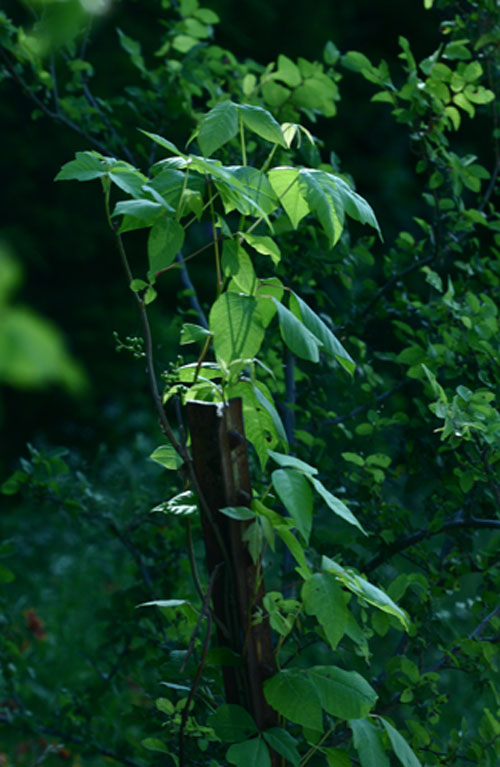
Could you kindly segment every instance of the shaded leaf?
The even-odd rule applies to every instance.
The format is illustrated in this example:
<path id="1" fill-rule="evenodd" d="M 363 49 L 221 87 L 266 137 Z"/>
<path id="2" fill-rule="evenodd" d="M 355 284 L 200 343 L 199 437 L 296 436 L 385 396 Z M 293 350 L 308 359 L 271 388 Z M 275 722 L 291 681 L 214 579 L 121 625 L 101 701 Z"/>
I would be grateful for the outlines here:
<path id="1" fill-rule="evenodd" d="M 353 571 L 346 569 L 330 558 L 323 556 L 322 561 L 322 569 L 332 572 L 338 577 L 347 588 L 358 596 L 363 598 L 366 602 L 395 617 L 399 620 L 406 630 L 409 626 L 409 622 L 407 614 L 381 589 L 372 584 Z"/>
<path id="2" fill-rule="evenodd" d="M 301 321 L 297 319 L 293 313 L 274 298 L 273 299 L 278 311 L 280 327 L 280 332 L 283 340 L 290 350 L 299 357 L 314 362 L 319 362 L 319 347 L 323 345 L 320 340 L 312 333 L 308 329 Z"/>
<path id="3" fill-rule="evenodd" d="M 317 475 L 318 470 L 300 459 L 299 459 L 294 456 L 276 452 L 272 450 L 268 450 L 269 455 L 281 466 L 286 467 L 292 467 L 311 475 Z"/>
<path id="4" fill-rule="evenodd" d="M 178 222 L 173 219 L 163 217 L 154 224 L 149 234 L 147 247 L 149 264 L 148 277 L 151 280 L 155 278 L 156 274 L 172 264 L 177 254 L 181 251 L 184 241 L 185 232 L 183 228 Z"/>
<path id="5" fill-rule="evenodd" d="M 323 731 L 322 712 L 319 697 L 315 685 L 304 671 L 299 669 L 285 669 L 264 682 L 264 693 L 267 701 L 279 714 L 293 722 L 313 730 Z"/>
<path id="6" fill-rule="evenodd" d="M 323 346 L 322 351 L 338 360 L 345 370 L 352 375 L 355 369 L 355 363 L 351 357 L 324 321 L 298 296 L 294 293 L 291 293 L 290 304 L 292 311 L 300 317 L 305 325 L 321 342 Z"/>
<path id="7" fill-rule="evenodd" d="M 231 742 L 241 741 L 257 733 L 257 727 L 252 717 L 242 706 L 234 704 L 224 704 L 217 707 L 216 711 L 210 715 L 208 722 L 209 726 L 213 728 L 216 734 L 222 741 Z"/>
<path id="8" fill-rule="evenodd" d="M 307 670 L 308 677 L 313 681 L 316 692 L 319 697 L 322 706 L 326 712 L 341 719 L 355 719 L 365 717 L 373 707 L 378 697 L 375 691 L 361 675 L 354 671 L 346 671 L 335 666 L 315 666 Z"/>
<path id="9" fill-rule="evenodd" d="M 383 749 L 380 735 L 380 731 L 368 718 L 363 719 L 354 719 L 349 721 L 349 725 L 353 732 L 354 738 L 354 745 L 358 752 L 362 767 L 390 767 L 390 763 L 388 758 Z"/>
<path id="10" fill-rule="evenodd" d="M 86 151 L 84 152 L 77 152 L 74 160 L 64 164 L 54 179 L 57 181 L 64 180 L 71 180 L 86 181 L 96 179 L 106 175 L 107 169 L 101 160 L 102 156 L 94 152 Z"/>
<path id="11" fill-rule="evenodd" d="M 263 732 L 262 735 L 272 749 L 290 762 L 294 767 L 300 763 L 301 756 L 296 746 L 297 742 L 286 730 L 278 727 L 275 727 Z"/>
<path id="12" fill-rule="evenodd" d="M 381 717 L 379 718 L 384 727 L 388 735 L 395 754 L 404 767 L 421 767 L 421 763 L 405 739 L 388 721 Z"/>
<path id="13" fill-rule="evenodd" d="M 313 477 L 309 477 L 314 487 L 332 511 L 347 522 L 357 527 L 366 535 L 368 535 L 357 519 L 342 501 L 327 490 L 321 482 Z"/>
<path id="14" fill-rule="evenodd" d="M 227 760 L 238 767 L 271 767 L 271 760 L 268 748 L 260 737 L 232 745 L 228 750 L 226 754 Z"/>
<path id="15" fill-rule="evenodd" d="M 280 499 L 294 521 L 298 530 L 306 543 L 308 543 L 312 527 L 313 499 L 312 492 L 309 484 L 303 474 L 291 469 L 277 469 L 272 474 L 272 483 Z"/>
<path id="16" fill-rule="evenodd" d="M 335 650 L 347 627 L 348 612 L 342 590 L 334 577 L 326 573 L 316 573 L 306 580 L 303 585 L 301 594 L 307 614 L 316 616 L 325 633 L 331 648 Z"/>

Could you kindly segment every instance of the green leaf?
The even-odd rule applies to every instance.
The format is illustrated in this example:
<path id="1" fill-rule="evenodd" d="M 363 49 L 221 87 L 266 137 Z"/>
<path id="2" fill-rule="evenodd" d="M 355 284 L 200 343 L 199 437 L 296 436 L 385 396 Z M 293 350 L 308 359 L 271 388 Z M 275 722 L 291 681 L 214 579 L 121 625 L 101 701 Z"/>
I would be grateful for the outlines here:
<path id="1" fill-rule="evenodd" d="M 156 163 L 160 170 L 143 189 L 154 195 L 159 195 L 159 199 L 155 198 L 158 202 L 162 202 L 172 210 L 179 210 L 182 198 L 182 212 L 201 203 L 205 185 L 204 179 L 191 173 L 188 177 L 184 171 L 171 166 L 172 161 L 176 161 L 179 158 L 169 158 Z M 186 164 L 181 157 L 181 163 Z"/>
<path id="2" fill-rule="evenodd" d="M 143 280 L 139 279 L 135 279 L 133 280 L 132 280 L 129 287 L 134 292 L 139 292 L 142 290 L 146 289 L 148 287 L 148 283 Z"/>
<path id="3" fill-rule="evenodd" d="M 148 184 L 148 178 L 143 174 L 131 165 L 122 161 L 116 161 L 112 158 L 108 159 L 109 166 L 108 171 L 108 175 L 112 182 L 128 194 L 137 199 L 142 198 L 144 194 L 143 186 Z"/>
<path id="4" fill-rule="evenodd" d="M 275 406 L 269 389 L 262 382 L 256 381 L 253 385 L 253 392 L 259 404 L 267 411 L 271 418 L 277 434 L 280 440 L 287 444 L 288 442 L 287 436 L 280 416 Z M 265 451 L 269 454 L 269 449 Z"/>
<path id="5" fill-rule="evenodd" d="M 279 264 L 281 257 L 280 249 L 271 237 L 267 236 L 262 236 L 244 233 L 242 231 L 241 237 L 253 248 L 259 253 L 270 256 L 275 266 Z"/>
<path id="6" fill-rule="evenodd" d="M 146 738 L 141 741 L 141 745 L 148 750 L 165 753 L 169 753 L 169 749 L 167 747 L 164 742 L 159 739 L 155 738 Z"/>
<path id="7" fill-rule="evenodd" d="M 118 202 L 115 207 L 112 213 L 112 217 L 120 215 L 133 217 L 138 220 L 143 227 L 147 226 L 154 222 L 166 209 L 174 213 L 174 209 L 169 206 L 165 203 L 164 205 L 147 199 L 138 199 L 136 200 L 127 200 Z"/>
<path id="8" fill-rule="evenodd" d="M 185 600 L 175 599 L 169 600 L 156 600 L 150 601 L 143 603 L 138 604 L 136 607 L 140 607 L 153 606 L 161 608 L 175 608 L 189 603 Z"/>
<path id="9" fill-rule="evenodd" d="M 361 675 L 354 671 L 346 671 L 335 666 L 316 666 L 307 670 L 308 677 L 313 683 L 322 706 L 326 712 L 341 719 L 355 719 L 364 718 L 374 706 L 378 696 L 375 691 Z"/>
<path id="10" fill-rule="evenodd" d="M 178 469 L 182 464 L 182 459 L 171 444 L 165 444 L 155 449 L 149 458 L 165 468 L 173 470 Z"/>
<path id="11" fill-rule="evenodd" d="M 268 105 L 274 108 L 280 108 L 289 98 L 292 92 L 287 88 L 272 81 L 265 82 L 262 87 L 262 94 L 265 101 Z"/>
<path id="12" fill-rule="evenodd" d="M 352 763 L 349 754 L 343 749 L 338 748 L 334 747 L 326 747 L 324 751 L 327 761 L 329 767 L 352 767 Z"/>
<path id="13" fill-rule="evenodd" d="M 303 474 L 291 469 L 277 469 L 272 474 L 272 480 L 273 486 L 283 504 L 296 524 L 297 529 L 302 536 L 306 544 L 308 543 L 312 527 L 313 498 L 310 486 Z"/>
<path id="14" fill-rule="evenodd" d="M 353 719 L 349 721 L 349 727 L 352 729 L 354 737 L 354 747 L 357 749 L 361 764 L 361 767 L 390 767 L 390 763 L 388 758 L 383 749 L 380 735 L 380 731 L 370 720 L 366 719 Z"/>
<path id="15" fill-rule="evenodd" d="M 207 338 L 211 336 L 211 332 L 204 327 L 190 323 L 184 323 L 181 329 L 180 345 L 185 345 L 196 342 L 205 342 Z"/>
<path id="16" fill-rule="evenodd" d="M 331 249 L 338 241 L 344 228 L 344 206 L 335 178 L 323 170 L 303 169 L 299 171 L 299 185 L 306 199 L 311 211 L 315 214 L 327 237 Z"/>
<path id="17" fill-rule="evenodd" d="M 263 469 L 268 459 L 268 448 L 277 446 L 278 441 L 278 434 L 271 407 L 263 406 L 261 399 L 267 401 L 264 394 L 257 396 L 258 387 L 249 380 L 241 381 L 229 387 L 227 397 L 242 397 L 243 403 L 243 417 L 245 425 L 245 436 L 251 442 L 257 453 Z"/>
<path id="18" fill-rule="evenodd" d="M 247 521 L 256 517 L 256 513 L 252 511 L 246 507 L 226 507 L 219 509 L 219 512 L 228 517 L 238 521 Z"/>
<path id="19" fill-rule="evenodd" d="M 96 179 L 106 175 L 107 169 L 102 160 L 102 156 L 97 153 L 89 151 L 77 152 L 74 160 L 64 164 L 55 178 L 56 181 L 69 180 L 87 181 Z"/>
<path id="20" fill-rule="evenodd" d="M 117 28 L 117 30 L 121 47 L 128 53 L 131 61 L 137 69 L 143 73 L 147 72 L 141 50 L 141 46 L 139 42 L 129 37 L 123 33 L 121 29 Z"/>
<path id="21" fill-rule="evenodd" d="M 322 561 L 322 569 L 334 573 L 350 591 L 363 598 L 366 602 L 391 615 L 397 618 L 406 630 L 409 628 L 409 622 L 407 614 L 382 590 L 372 584 L 353 571 L 344 568 L 336 562 L 327 557 L 323 556 Z"/>
<path id="22" fill-rule="evenodd" d="M 276 78 L 292 88 L 295 88 L 301 84 L 302 80 L 302 76 L 299 69 L 295 63 L 285 55 L 279 55 L 278 60 L 278 69 L 274 76 Z"/>
<path id="23" fill-rule="evenodd" d="M 252 717 L 242 706 L 234 704 L 224 704 L 217 707 L 216 711 L 208 717 L 208 725 L 214 729 L 216 734 L 222 741 L 229 742 L 235 742 L 244 740 L 257 733 L 257 727 Z"/>
<path id="24" fill-rule="evenodd" d="M 322 350 L 327 354 L 335 358 L 349 374 L 353 375 L 355 368 L 355 363 L 354 361 L 324 321 L 298 296 L 292 292 L 290 299 L 290 307 L 293 313 L 299 316 L 305 325 L 323 345 Z"/>
<path id="25" fill-rule="evenodd" d="M 389 737 L 394 752 L 404 767 L 422 767 L 420 762 L 407 742 L 403 737 L 388 721 L 381 717 L 379 718 L 384 727 Z"/>
<path id="26" fill-rule="evenodd" d="M 223 166 L 218 160 L 192 155 L 189 157 L 190 167 L 194 170 L 212 178 L 225 206 L 226 213 L 235 209 L 246 215 L 261 216 L 269 223 L 268 214 L 277 207 L 277 202 L 272 188 L 265 175 L 255 168 L 244 166 Z"/>
<path id="27" fill-rule="evenodd" d="M 232 278 L 235 284 L 243 293 L 251 295 L 255 293 L 258 283 L 254 268 L 250 257 L 241 245 L 234 239 L 224 240 L 223 246 L 221 263 L 224 276 Z M 235 289 L 230 286 L 230 289 Z"/>
<path id="28" fill-rule="evenodd" d="M 235 181 L 244 192 L 243 203 L 239 202 L 240 207 L 233 205 L 239 210 L 245 214 L 250 215 L 267 215 L 274 211 L 278 206 L 278 202 L 274 191 L 270 183 L 266 174 L 255 168 L 248 166 L 228 166 L 226 169 L 230 176 L 234 186 Z M 231 197 L 225 209 L 229 212 L 232 208 Z M 224 190 L 220 190 L 224 202 L 225 201 Z"/>
<path id="29" fill-rule="evenodd" d="M 238 110 L 235 104 L 230 101 L 223 101 L 218 104 L 203 117 L 198 128 L 197 140 L 203 154 L 207 157 L 233 138 L 238 133 Z"/>
<path id="30" fill-rule="evenodd" d="M 336 115 L 336 107 L 334 102 L 338 97 L 338 89 L 335 83 L 327 76 L 317 71 L 314 76 L 305 80 L 293 93 L 292 100 L 295 105 L 304 109 L 319 111 L 326 117 L 330 117 Z"/>
<path id="31" fill-rule="evenodd" d="M 149 269 L 147 275 L 150 280 L 154 279 L 156 274 L 172 264 L 176 256 L 181 250 L 183 245 L 185 233 L 183 228 L 178 222 L 173 219 L 163 217 L 154 224 L 149 234 L 148 241 L 148 249 Z"/>
<path id="32" fill-rule="evenodd" d="M 367 224 L 374 228 L 382 240 L 382 236 L 379 225 L 373 210 L 366 200 L 358 194 L 341 178 L 332 174 L 327 174 L 335 183 L 346 213 L 353 219 L 363 224 Z"/>
<path id="33" fill-rule="evenodd" d="M 319 348 L 323 343 L 312 333 L 308 329 L 301 321 L 297 319 L 293 313 L 285 307 L 280 302 L 273 298 L 278 311 L 280 326 L 280 332 L 283 340 L 290 350 L 299 357 L 314 362 L 319 362 Z"/>
<path id="34" fill-rule="evenodd" d="M 0 564 L 0 583 L 5 583 L 3 584 L 9 583 L 15 580 L 15 576 L 12 571 L 8 568 Z"/>
<path id="35" fill-rule="evenodd" d="M 285 148 L 287 147 L 280 125 L 271 114 L 271 113 L 260 107 L 247 104 L 237 106 L 245 127 L 271 143 L 279 144 Z"/>
<path id="36" fill-rule="evenodd" d="M 365 530 L 356 518 L 343 502 L 327 490 L 321 482 L 313 477 L 309 477 L 314 487 L 332 511 L 350 524 L 356 526 L 362 532 L 367 535 Z"/>
<path id="37" fill-rule="evenodd" d="M 326 635 L 331 648 L 335 650 L 346 629 L 348 620 L 348 612 L 342 590 L 332 575 L 325 573 L 316 573 L 306 580 L 303 585 L 301 594 L 307 614 L 316 616 Z"/>
<path id="38" fill-rule="evenodd" d="M 268 450 L 268 452 L 275 462 L 284 467 L 293 467 L 309 475 L 315 475 L 319 472 L 316 468 L 299 459 L 294 456 L 276 452 L 272 450 Z"/>
<path id="39" fill-rule="evenodd" d="M 271 767 L 271 760 L 268 748 L 260 737 L 232 745 L 228 750 L 226 754 L 227 760 L 238 767 Z"/>
<path id="40" fill-rule="evenodd" d="M 274 751 L 282 756 L 296 767 L 299 763 L 302 757 L 296 747 L 297 741 L 285 730 L 278 727 L 268 729 L 262 733 L 263 737 Z"/>
<path id="41" fill-rule="evenodd" d="M 257 289 L 257 294 L 259 310 L 259 316 L 264 327 L 267 328 L 277 312 L 276 306 L 272 299 L 274 298 L 278 301 L 282 300 L 284 291 L 280 280 L 276 277 L 272 277 L 260 283 Z"/>
<path id="42" fill-rule="evenodd" d="M 196 513 L 198 510 L 195 494 L 191 490 L 187 490 L 158 505 L 152 509 L 152 512 L 159 512 L 167 514 L 173 514 L 179 516 L 187 516 Z"/>
<path id="43" fill-rule="evenodd" d="M 226 292 L 221 295 L 212 306 L 209 317 L 209 327 L 214 336 L 214 347 L 216 354 L 227 366 L 234 360 L 255 358 L 264 340 L 265 331 L 258 315 L 258 307 L 257 300 L 253 297 L 232 292 Z"/>
<path id="44" fill-rule="evenodd" d="M 301 545 L 290 529 L 284 525 L 278 526 L 275 528 L 277 533 L 287 547 L 299 566 L 296 569 L 304 580 L 308 578 L 312 573 L 306 559 L 303 547 Z"/>
<path id="45" fill-rule="evenodd" d="M 342 57 L 341 62 L 344 67 L 352 71 L 363 73 L 363 70 L 373 70 L 374 68 L 369 59 L 362 53 L 355 51 L 349 51 Z"/>
<path id="46" fill-rule="evenodd" d="M 264 694 L 267 701 L 279 714 L 293 722 L 309 729 L 323 732 L 322 712 L 318 693 L 314 683 L 302 669 L 285 669 L 264 682 Z"/>
<path id="47" fill-rule="evenodd" d="M 294 228 L 297 229 L 299 223 L 310 211 L 309 205 L 301 191 L 298 181 L 299 177 L 299 172 L 295 168 L 285 167 L 278 167 L 268 171 L 268 177 L 273 188 L 281 204 L 289 218 Z"/>
<path id="48" fill-rule="evenodd" d="M 175 707 L 171 700 L 167 698 L 161 697 L 155 700 L 155 705 L 158 710 L 163 713 L 169 716 L 174 715 L 175 711 Z"/>
<path id="49" fill-rule="evenodd" d="M 166 149 L 170 152 L 187 160 L 187 156 L 180 151 L 172 142 L 157 134 L 153 133 L 140 129 L 140 131 L 154 142 Z"/>
<path id="50" fill-rule="evenodd" d="M 184 54 L 188 53 L 191 49 L 199 43 L 198 39 L 190 35 L 176 35 L 173 39 L 172 43 L 172 47 L 177 51 Z"/>

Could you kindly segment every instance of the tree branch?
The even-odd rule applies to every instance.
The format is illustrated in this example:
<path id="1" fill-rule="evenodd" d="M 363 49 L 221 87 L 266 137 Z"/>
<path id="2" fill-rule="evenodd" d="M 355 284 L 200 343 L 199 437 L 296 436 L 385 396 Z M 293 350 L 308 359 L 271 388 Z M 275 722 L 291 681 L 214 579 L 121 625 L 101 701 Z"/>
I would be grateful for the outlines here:
<path id="1" fill-rule="evenodd" d="M 398 383 L 398 384 L 389 391 L 379 395 L 371 402 L 358 406 L 348 413 L 343 415 L 321 421 L 321 425 L 337 425 L 358 415 L 368 410 L 378 404 L 391 397 L 392 395 L 411 382 L 409 378 Z"/>
<path id="2" fill-rule="evenodd" d="M 56 111 L 51 110 L 30 88 L 24 80 L 18 73 L 10 61 L 4 50 L 0 45 L 0 54 L 8 70 L 12 76 L 20 86 L 22 90 L 34 103 L 43 113 L 52 119 L 62 123 L 78 134 L 82 136 L 93 146 L 100 151 L 106 154 L 110 154 L 118 159 L 118 156 L 104 144 L 85 131 L 76 123 L 70 120 L 60 111 L 58 106 Z"/>
<path id="3" fill-rule="evenodd" d="M 439 529 L 433 530 L 425 528 L 415 532 L 408 536 L 397 541 L 389 546 L 383 551 L 370 560 L 363 568 L 364 573 L 369 573 L 394 556 L 415 545 L 423 540 L 440 534 L 451 529 L 500 529 L 500 520 L 470 517 L 465 519 L 455 517 L 444 523 Z"/>

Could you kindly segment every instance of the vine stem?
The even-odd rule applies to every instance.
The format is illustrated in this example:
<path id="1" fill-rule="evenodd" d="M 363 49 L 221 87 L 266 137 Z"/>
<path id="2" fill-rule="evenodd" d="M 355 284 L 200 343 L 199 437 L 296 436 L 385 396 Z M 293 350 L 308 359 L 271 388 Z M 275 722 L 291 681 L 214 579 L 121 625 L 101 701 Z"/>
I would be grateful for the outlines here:
<path id="1" fill-rule="evenodd" d="M 248 165 L 247 164 L 247 158 L 246 149 L 245 136 L 243 120 L 240 112 L 239 117 L 240 139 L 241 146 L 242 164 L 244 166 Z"/>
<path id="2" fill-rule="evenodd" d="M 210 214 L 212 223 L 213 237 L 213 244 L 215 256 L 215 260 L 217 280 L 217 296 L 219 296 L 222 291 L 223 279 L 222 281 L 221 263 L 220 259 L 219 242 L 217 234 L 214 209 L 213 202 L 213 196 L 210 199 Z"/>
<path id="3" fill-rule="evenodd" d="M 138 293 L 134 293 L 138 307 L 143 327 L 145 344 L 146 364 L 149 384 L 155 408 L 162 430 L 169 440 L 178 454 L 185 460 L 187 459 L 186 451 L 176 437 L 164 410 L 162 399 L 158 388 L 154 366 L 152 336 L 148 317 L 144 302 L 140 297 Z M 117 234 L 118 247 L 121 259 L 130 284 L 133 278 L 130 268 L 121 236 Z"/>
<path id="4" fill-rule="evenodd" d="M 216 577 L 218 573 L 219 565 L 213 570 L 200 617 L 200 621 L 203 614 L 207 615 L 207 630 L 203 646 L 202 655 L 200 662 L 183 710 L 181 718 L 181 723 L 179 731 L 179 767 L 184 767 L 184 732 L 187 722 L 189 714 L 189 710 L 197 687 L 200 681 L 209 647 L 211 634 L 212 622 L 212 617 L 208 606 Z"/>
<path id="5" fill-rule="evenodd" d="M 300 767 L 304 767 L 310 760 L 325 741 L 333 733 L 335 729 L 335 725 L 333 725 L 323 736 L 318 742 L 318 743 L 312 746 L 310 750 L 306 753 L 304 757 L 300 763 Z"/>

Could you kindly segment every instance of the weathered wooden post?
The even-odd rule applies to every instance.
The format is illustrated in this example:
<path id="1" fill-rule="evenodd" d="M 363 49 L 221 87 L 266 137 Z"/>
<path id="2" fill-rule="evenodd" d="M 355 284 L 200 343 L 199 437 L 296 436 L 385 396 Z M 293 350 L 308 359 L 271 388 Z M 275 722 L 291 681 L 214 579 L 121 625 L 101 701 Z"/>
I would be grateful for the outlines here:
<path id="1" fill-rule="evenodd" d="M 262 603 L 263 589 L 261 562 L 254 564 L 242 536 L 249 523 L 234 520 L 220 513 L 220 509 L 229 506 L 249 506 L 252 497 L 246 440 L 244 430 L 241 399 L 235 399 L 223 404 L 191 402 L 186 406 L 191 437 L 194 470 L 207 507 L 200 512 L 209 574 L 218 568 L 212 593 L 213 607 L 217 622 L 218 642 L 241 655 L 242 667 L 223 666 L 223 676 L 227 702 L 242 705 L 250 712 L 261 730 L 277 725 L 277 715 L 264 699 L 263 682 L 276 671 L 268 620 L 252 626 L 252 616 Z"/>

